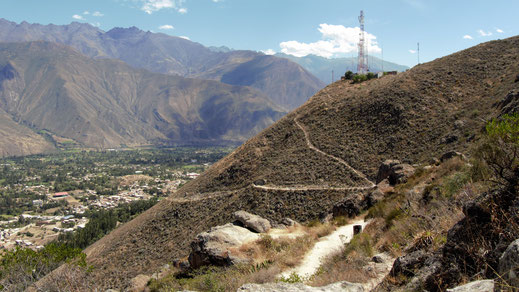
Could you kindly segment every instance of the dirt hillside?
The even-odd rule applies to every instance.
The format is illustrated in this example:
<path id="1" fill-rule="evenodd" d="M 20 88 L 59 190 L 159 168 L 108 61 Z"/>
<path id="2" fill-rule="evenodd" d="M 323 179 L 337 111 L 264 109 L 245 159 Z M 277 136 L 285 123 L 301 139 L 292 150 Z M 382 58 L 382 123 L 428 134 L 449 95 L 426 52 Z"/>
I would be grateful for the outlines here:
<path id="1" fill-rule="evenodd" d="M 139 274 L 151 274 L 161 266 L 188 254 L 189 243 L 196 234 L 209 228 L 230 221 L 233 211 L 243 209 L 275 221 L 288 216 L 300 221 L 310 220 L 328 212 L 333 205 L 358 192 L 370 187 L 381 162 L 391 158 L 413 163 L 429 160 L 449 150 L 465 152 L 478 137 L 486 120 L 498 111 L 492 106 L 504 98 L 509 91 L 518 86 L 514 79 L 519 72 L 519 36 L 503 40 L 489 42 L 416 67 L 404 73 L 355 85 L 339 81 L 323 89 L 305 104 L 243 145 L 211 168 L 199 178 L 183 187 L 177 194 L 162 202 L 134 220 L 120 227 L 87 249 L 88 260 L 96 267 L 92 275 L 101 288 L 127 288 L 130 280 Z"/>

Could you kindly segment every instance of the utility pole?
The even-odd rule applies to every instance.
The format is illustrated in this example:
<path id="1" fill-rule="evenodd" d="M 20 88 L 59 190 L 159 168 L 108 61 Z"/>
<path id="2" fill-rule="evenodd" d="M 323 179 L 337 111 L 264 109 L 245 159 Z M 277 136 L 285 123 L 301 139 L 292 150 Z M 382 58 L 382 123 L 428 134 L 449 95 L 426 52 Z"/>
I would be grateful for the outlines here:
<path id="1" fill-rule="evenodd" d="M 418 41 L 417 46 L 417 52 L 418 64 L 420 64 L 420 45 Z"/>
<path id="2" fill-rule="evenodd" d="M 382 44 L 381 52 L 382 62 L 381 66 L 382 68 L 382 72 L 384 72 L 384 57 L 383 50 L 383 46 Z"/>

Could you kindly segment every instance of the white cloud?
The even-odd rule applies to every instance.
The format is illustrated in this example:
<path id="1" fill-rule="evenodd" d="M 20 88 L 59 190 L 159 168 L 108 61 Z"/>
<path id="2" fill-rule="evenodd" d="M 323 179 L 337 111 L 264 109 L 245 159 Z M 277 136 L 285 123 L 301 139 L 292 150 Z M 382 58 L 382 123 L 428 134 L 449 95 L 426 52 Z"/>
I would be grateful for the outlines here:
<path id="1" fill-rule="evenodd" d="M 322 35 L 322 40 L 311 43 L 304 43 L 296 41 L 289 41 L 280 43 L 281 50 L 283 53 L 293 55 L 297 57 L 303 57 L 311 54 L 327 58 L 331 58 L 343 54 L 345 54 L 357 51 L 357 46 L 359 39 L 360 27 L 345 27 L 341 25 L 320 24 L 319 31 Z M 366 32 L 365 36 L 369 53 L 380 53 L 381 50 L 377 43 L 375 36 Z"/>
<path id="2" fill-rule="evenodd" d="M 464 34 L 463 39 L 467 39 L 471 40 L 474 38 L 470 35 L 465 35 Z"/>
<path id="3" fill-rule="evenodd" d="M 95 22 L 93 23 L 89 23 L 93 26 L 96 27 L 100 27 L 101 25 L 101 23 L 99 22 Z"/>
<path id="4" fill-rule="evenodd" d="M 480 36 L 486 37 L 487 36 L 491 36 L 492 34 L 493 33 L 489 31 L 487 32 L 483 31 L 485 30 L 480 29 L 479 31 L 478 29 L 478 34 L 479 32 Z"/>
<path id="5" fill-rule="evenodd" d="M 142 10 L 148 14 L 152 14 L 154 12 L 164 9 L 173 9 L 183 14 L 187 12 L 187 9 L 182 7 L 182 4 L 186 1 L 184 0 L 141 0 L 143 1 L 143 5 L 140 10 Z"/>
<path id="6" fill-rule="evenodd" d="M 174 26 L 170 25 L 163 25 L 159 27 L 159 29 L 164 30 L 173 30 L 174 28 Z"/>
<path id="7" fill-rule="evenodd" d="M 72 16 L 73 19 L 80 20 L 84 20 L 84 18 L 80 15 L 75 14 L 75 15 Z"/>
<path id="8" fill-rule="evenodd" d="M 83 13 L 84 15 L 88 15 L 91 13 L 88 11 L 84 11 Z"/>
<path id="9" fill-rule="evenodd" d="M 410 48 L 409 53 L 413 54 L 417 53 L 417 51 L 412 49 L 411 50 Z"/>
<path id="10" fill-rule="evenodd" d="M 498 28 L 496 28 L 496 32 L 499 33 L 504 33 L 504 31 Z"/>
<path id="11" fill-rule="evenodd" d="M 218 3 L 219 2 L 223 2 L 223 0 L 212 0 L 212 2 Z"/>
<path id="12" fill-rule="evenodd" d="M 92 14 L 94 17 L 101 17 L 105 15 L 101 13 L 102 12 L 96 11 Z"/>
<path id="13" fill-rule="evenodd" d="M 186 36 L 178 36 L 183 39 L 190 40 L 190 38 Z"/>
<path id="14" fill-rule="evenodd" d="M 271 49 L 267 49 L 269 50 L 260 51 L 266 55 L 273 55 L 277 53 L 273 50 Z"/>

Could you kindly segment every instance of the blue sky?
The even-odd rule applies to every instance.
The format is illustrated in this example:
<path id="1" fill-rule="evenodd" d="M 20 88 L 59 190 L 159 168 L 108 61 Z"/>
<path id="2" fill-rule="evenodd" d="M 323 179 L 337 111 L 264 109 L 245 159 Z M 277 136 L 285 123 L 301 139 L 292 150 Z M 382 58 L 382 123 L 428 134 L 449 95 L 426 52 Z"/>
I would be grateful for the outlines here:
<path id="1" fill-rule="evenodd" d="M 489 40 L 509 37 L 518 34 L 519 22 L 519 0 L 383 0 L 358 1 L 344 0 L 0 0 L 0 17 L 17 22 L 67 24 L 73 21 L 91 23 L 106 31 L 114 27 L 126 27 L 135 26 L 145 30 L 186 37 L 207 46 L 218 46 L 223 45 L 236 49 L 248 49 L 260 51 L 278 52 L 282 51 L 297 55 L 312 53 L 327 57 L 356 56 L 355 44 L 358 33 L 358 15 L 362 8 L 366 13 L 366 30 L 369 34 L 371 42 L 370 51 L 379 56 L 383 47 L 384 59 L 410 66 L 417 64 L 416 45 L 420 41 L 420 60 L 425 62 Z"/>

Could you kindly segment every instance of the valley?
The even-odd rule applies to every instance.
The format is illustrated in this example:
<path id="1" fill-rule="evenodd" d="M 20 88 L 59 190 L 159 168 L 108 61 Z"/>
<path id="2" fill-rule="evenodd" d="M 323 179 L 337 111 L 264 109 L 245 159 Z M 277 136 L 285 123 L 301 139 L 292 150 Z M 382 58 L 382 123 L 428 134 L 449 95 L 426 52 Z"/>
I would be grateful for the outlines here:
<path id="1" fill-rule="evenodd" d="M 60 240 L 70 241 L 70 235 L 90 228 L 89 221 L 103 213 L 128 208 L 133 210 L 129 219 L 120 216 L 119 220 L 128 220 L 147 209 L 174 192 L 185 183 L 197 177 L 208 167 L 229 152 L 230 148 L 181 148 L 169 149 L 115 150 L 101 152 L 91 151 L 71 151 L 59 154 L 31 156 L 20 158 L 9 158 L 1 160 L 0 183 L 0 207 L 2 232 L 0 239 L 0 249 L 13 249 L 18 246 L 39 250 L 51 241 Z M 97 230 L 96 232 L 108 232 L 111 230 Z"/>
<path id="2" fill-rule="evenodd" d="M 71 291 L 140 292 L 192 291 L 209 292 L 319 292 L 378 292 L 401 291 L 459 292 L 519 291 L 519 37 L 511 20 L 517 4 L 498 5 L 465 1 L 397 1 L 393 3 L 249 1 L 227 0 L 200 1 L 162 0 L 64 2 L 43 3 L 20 0 L 4 6 L 0 15 L 0 290 L 8 292 Z M 467 11 L 468 18 L 447 11 Z"/>

